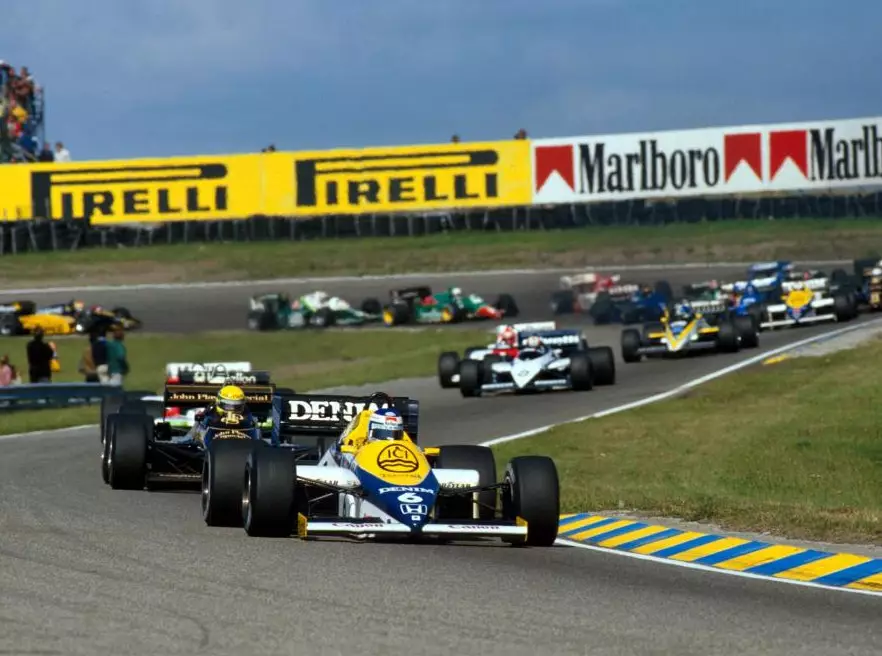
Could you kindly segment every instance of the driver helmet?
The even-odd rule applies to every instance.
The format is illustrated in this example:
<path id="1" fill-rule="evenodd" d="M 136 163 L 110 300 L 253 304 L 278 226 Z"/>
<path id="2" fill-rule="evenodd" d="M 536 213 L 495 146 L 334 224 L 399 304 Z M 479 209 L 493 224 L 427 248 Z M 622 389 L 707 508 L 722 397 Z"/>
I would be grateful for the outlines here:
<path id="1" fill-rule="evenodd" d="M 85 308 L 85 303 L 82 301 L 74 300 L 71 305 L 75 313 L 76 312 L 83 312 Z"/>
<path id="2" fill-rule="evenodd" d="M 450 290 L 451 297 L 458 298 L 462 296 L 462 292 L 461 288 L 457 287 L 452 287 Z"/>
<path id="3" fill-rule="evenodd" d="M 541 349 L 543 345 L 543 342 L 540 336 L 536 335 L 531 335 L 525 339 L 524 343 L 524 347 L 528 349 Z"/>
<path id="4" fill-rule="evenodd" d="M 330 297 L 327 292 L 320 290 L 314 292 L 313 297 L 314 301 L 319 304 L 324 305 Z"/>
<path id="5" fill-rule="evenodd" d="M 512 326 L 506 325 L 501 328 L 498 334 L 498 343 L 513 349 L 517 344 L 517 333 Z"/>
<path id="6" fill-rule="evenodd" d="M 367 436 L 368 441 L 379 440 L 398 440 L 402 439 L 404 432 L 403 422 L 400 416 L 396 410 L 390 408 L 378 410 L 371 415 L 368 425 Z"/>
<path id="7" fill-rule="evenodd" d="M 216 401 L 216 407 L 221 411 L 231 413 L 242 414 L 245 408 L 245 396 L 243 391 L 240 387 L 233 385 L 225 385 L 218 393 Z"/>
<path id="8" fill-rule="evenodd" d="M 675 316 L 679 319 L 688 319 L 692 317 L 694 313 L 691 304 L 687 301 L 682 301 L 675 307 Z"/>

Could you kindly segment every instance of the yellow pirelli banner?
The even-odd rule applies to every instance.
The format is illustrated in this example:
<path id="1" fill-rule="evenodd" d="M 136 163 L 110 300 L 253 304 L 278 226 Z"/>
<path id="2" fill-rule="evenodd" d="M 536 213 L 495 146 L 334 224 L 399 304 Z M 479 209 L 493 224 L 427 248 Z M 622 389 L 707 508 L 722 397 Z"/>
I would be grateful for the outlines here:
<path id="1" fill-rule="evenodd" d="M 528 204 L 531 200 L 530 146 L 528 141 L 514 141 L 309 152 L 281 152 L 260 154 L 0 166 L 0 219 L 50 218 L 60 220 L 87 220 L 94 225 L 151 222 L 239 219 L 255 215 L 302 216 L 399 212 Z"/>

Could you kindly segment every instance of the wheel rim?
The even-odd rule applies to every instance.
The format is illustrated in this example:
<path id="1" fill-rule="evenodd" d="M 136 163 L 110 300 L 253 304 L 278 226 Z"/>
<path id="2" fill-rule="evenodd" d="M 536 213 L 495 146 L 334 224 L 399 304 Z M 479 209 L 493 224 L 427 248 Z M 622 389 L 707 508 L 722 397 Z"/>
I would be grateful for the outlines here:
<path id="1" fill-rule="evenodd" d="M 201 496 L 201 500 L 203 519 L 207 520 L 210 513 L 211 491 L 210 479 L 212 474 L 207 454 L 206 453 L 205 469 L 202 477 Z"/>
<path id="2" fill-rule="evenodd" d="M 252 519 L 252 506 L 251 502 L 252 492 L 252 484 L 253 480 L 250 466 L 246 468 L 241 500 L 241 507 L 244 527 L 250 530 Z"/>

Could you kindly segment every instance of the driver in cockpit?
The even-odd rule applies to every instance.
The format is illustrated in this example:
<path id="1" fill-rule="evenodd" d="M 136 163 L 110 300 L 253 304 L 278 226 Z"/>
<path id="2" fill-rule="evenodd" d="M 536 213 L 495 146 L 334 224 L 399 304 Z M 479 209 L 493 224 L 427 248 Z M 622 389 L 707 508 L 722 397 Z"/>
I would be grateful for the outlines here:
<path id="1" fill-rule="evenodd" d="M 677 304 L 674 310 L 673 319 L 676 321 L 683 321 L 688 323 L 694 319 L 695 315 L 694 309 L 689 301 L 684 300 Z"/>
<path id="2" fill-rule="evenodd" d="M 215 402 L 196 417 L 196 421 L 190 430 L 183 436 L 172 438 L 172 442 L 179 444 L 201 442 L 209 428 L 226 427 L 230 429 L 248 432 L 254 438 L 260 438 L 260 430 L 255 419 L 247 407 L 244 392 L 240 387 L 233 385 L 225 385 L 218 393 Z"/>

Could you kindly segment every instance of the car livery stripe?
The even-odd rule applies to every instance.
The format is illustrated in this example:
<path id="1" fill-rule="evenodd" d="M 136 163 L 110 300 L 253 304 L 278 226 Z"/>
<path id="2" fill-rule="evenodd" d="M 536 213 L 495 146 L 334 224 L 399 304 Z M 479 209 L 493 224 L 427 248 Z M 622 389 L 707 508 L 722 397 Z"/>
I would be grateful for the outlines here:
<path id="1" fill-rule="evenodd" d="M 848 590 L 857 590 L 882 594 L 882 558 L 876 558 L 759 541 L 720 534 L 700 532 L 652 524 L 645 521 L 591 513 L 569 513 L 560 517 L 559 537 L 564 545 L 575 542 L 615 551 L 622 551 L 674 561 L 684 562 L 719 570 Z"/>

